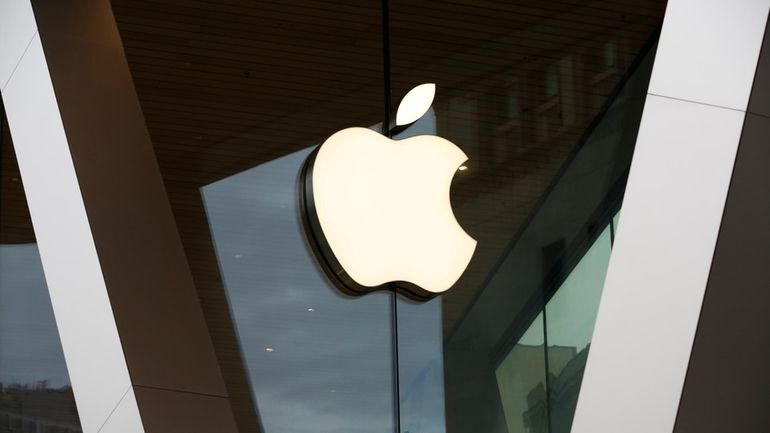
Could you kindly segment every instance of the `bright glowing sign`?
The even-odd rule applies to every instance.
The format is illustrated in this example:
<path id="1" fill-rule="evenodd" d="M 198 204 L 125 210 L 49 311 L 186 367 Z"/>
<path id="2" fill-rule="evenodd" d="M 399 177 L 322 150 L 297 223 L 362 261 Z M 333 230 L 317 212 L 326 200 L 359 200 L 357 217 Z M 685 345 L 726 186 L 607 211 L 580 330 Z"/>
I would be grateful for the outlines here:
<path id="1" fill-rule="evenodd" d="M 445 139 L 431 135 L 423 135 L 401 140 L 392 140 L 374 131 L 363 128 L 348 128 L 333 134 L 311 155 L 306 164 L 301 185 L 306 226 L 313 247 L 327 271 L 346 291 L 358 294 L 388 287 L 393 284 L 413 298 L 427 299 L 451 288 L 465 270 L 475 250 L 476 241 L 463 230 L 455 218 L 450 203 L 450 187 L 453 176 L 468 157 L 457 146 Z M 423 84 L 409 92 L 398 109 L 397 124 L 402 125 L 416 121 L 430 108 L 435 90 L 434 84 Z"/>

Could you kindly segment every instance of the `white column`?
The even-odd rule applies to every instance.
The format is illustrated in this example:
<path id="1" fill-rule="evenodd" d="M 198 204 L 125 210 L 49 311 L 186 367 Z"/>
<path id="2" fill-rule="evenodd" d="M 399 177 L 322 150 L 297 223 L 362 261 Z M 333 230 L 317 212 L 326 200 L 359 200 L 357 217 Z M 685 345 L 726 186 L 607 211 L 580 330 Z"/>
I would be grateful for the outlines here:
<path id="1" fill-rule="evenodd" d="M 735 158 L 770 5 L 770 0 L 669 0 L 616 237 L 572 429 L 572 433 L 669 433 L 673 430 Z"/>
<path id="2" fill-rule="evenodd" d="M 42 45 L 37 30 L 34 14 L 29 0 L 3 0 L 0 4 L 0 80 L 5 107 L 56 320 L 82 426 L 84 432 L 95 433 L 107 425 L 105 431 L 127 433 L 144 433 L 129 374 L 79 186 Z M 119 422 L 110 418 L 115 413 L 120 415 Z"/>

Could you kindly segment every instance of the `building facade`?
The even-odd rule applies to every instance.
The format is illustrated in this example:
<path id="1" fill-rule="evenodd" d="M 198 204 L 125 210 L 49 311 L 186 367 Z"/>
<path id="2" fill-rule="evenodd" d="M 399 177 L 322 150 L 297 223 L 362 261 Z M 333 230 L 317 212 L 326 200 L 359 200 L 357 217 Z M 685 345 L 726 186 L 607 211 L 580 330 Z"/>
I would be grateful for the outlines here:
<path id="1" fill-rule="evenodd" d="M 768 281 L 763 269 L 770 258 L 770 146 L 770 44 L 766 37 L 770 0 L 410 1 L 3 0 L 0 4 L 0 82 L 2 93 L 0 188 L 0 433 L 126 432 L 615 433 L 761 432 L 770 429 Z M 439 136 L 457 146 L 468 159 L 453 170 L 446 206 L 476 245 L 469 263 L 437 270 L 461 275 L 446 292 L 417 298 L 400 277 L 365 294 L 349 292 L 337 277 L 352 270 L 343 259 L 331 272 L 314 229 L 303 199 L 304 172 L 328 137 L 351 126 L 377 131 L 386 147 L 403 148 Z M 359 257 L 369 269 L 418 274 L 437 258 L 456 254 L 454 247 L 437 247 L 445 238 L 422 242 L 420 230 L 396 243 L 397 255 L 414 257 L 407 263 Z M 426 216 L 398 199 L 365 235 L 371 252 L 384 248 L 383 233 L 400 233 Z M 341 179 L 354 190 L 372 172 L 386 187 L 412 170 L 414 161 L 373 159 Z M 398 120 L 410 89 L 424 83 L 435 83 L 435 98 L 406 125 Z M 362 190 L 353 204 L 385 201 L 383 192 Z M 418 176 L 434 169 L 430 158 L 417 171 Z M 371 223 L 376 215 L 361 214 L 351 220 Z"/>

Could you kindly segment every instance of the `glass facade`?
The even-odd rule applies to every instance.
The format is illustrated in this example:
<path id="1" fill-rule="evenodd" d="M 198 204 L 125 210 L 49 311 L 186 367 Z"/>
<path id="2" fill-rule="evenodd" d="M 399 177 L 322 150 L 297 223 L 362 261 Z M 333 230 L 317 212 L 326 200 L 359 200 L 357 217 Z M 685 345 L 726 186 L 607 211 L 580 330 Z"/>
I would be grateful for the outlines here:
<path id="1" fill-rule="evenodd" d="M 633 3 L 479 2 L 434 3 L 391 0 L 386 3 L 336 2 L 226 2 L 213 13 L 204 4 L 112 0 L 112 4 L 170 198 L 241 431 L 292 432 L 302 431 L 435 433 L 484 432 L 569 432 L 610 252 L 613 229 L 611 221 L 619 209 L 648 82 L 656 37 L 666 2 L 654 0 Z M 448 138 L 470 157 L 452 181 L 451 202 L 459 223 L 479 244 L 470 266 L 450 291 L 422 304 L 387 291 L 353 298 L 340 292 L 321 270 L 304 234 L 298 200 L 298 177 L 307 155 L 335 131 L 354 126 L 382 130 L 408 89 L 425 82 L 437 83 L 437 94 L 431 110 L 393 139 L 428 134 Z"/>
<path id="2" fill-rule="evenodd" d="M 413 333 L 403 323 L 433 314 L 441 324 L 438 352 L 444 371 L 443 395 L 424 397 L 424 402 L 401 393 L 401 431 L 498 432 L 569 432 L 607 263 L 610 217 L 620 204 L 651 70 L 658 17 L 634 15 L 615 22 L 612 12 L 600 19 L 594 5 L 556 12 L 548 19 L 531 19 L 533 9 L 507 4 L 487 9 L 393 1 L 391 5 L 393 88 L 401 95 L 414 83 L 435 79 L 440 86 L 434 107 L 438 134 L 460 144 L 469 156 L 468 169 L 457 174 L 451 191 L 454 210 L 466 230 L 479 242 L 474 260 L 455 286 L 432 304 L 415 305 L 401 299 L 398 304 L 400 391 L 420 386 L 410 380 L 435 365 L 429 357 L 419 366 L 402 360 L 429 340 Z M 420 404 L 440 399 L 445 416 L 428 419 Z M 464 27 L 449 27 L 445 21 L 462 15 Z M 419 21 L 425 27 L 409 28 Z"/>
<path id="3" fill-rule="evenodd" d="M 297 175 L 310 149 L 305 149 L 274 160 L 205 186 L 201 190 L 224 285 L 237 331 L 246 368 L 265 431 L 303 431 L 312 425 L 315 432 L 377 432 L 394 431 L 391 315 L 390 294 L 377 293 L 359 298 L 348 298 L 340 295 L 318 268 L 304 238 L 296 205 Z"/>
<path id="4" fill-rule="evenodd" d="M 287 432 L 512 433 L 569 432 L 572 421 L 651 70 L 664 1 L 532 2 L 319 1 L 201 2 L 112 0 L 112 5 L 167 190 L 240 431 Z M 439 135 L 457 144 L 470 158 L 453 179 L 450 202 L 460 224 L 479 243 L 470 265 L 451 290 L 426 302 L 415 302 L 389 290 L 356 297 L 343 294 L 320 268 L 304 232 L 298 194 L 299 174 L 308 155 L 331 134 L 351 126 L 389 131 L 400 97 L 420 83 L 436 83 L 438 93 L 430 110 L 420 120 L 392 136 L 395 141 L 418 135 Z M 0 427 L 12 431 L 79 432 L 72 395 L 11 146 L 4 138 L 0 262 Z"/>
<path id="5" fill-rule="evenodd" d="M 0 156 L 2 160 L 0 167 L 0 433 L 75 433 L 81 431 L 77 412 L 55 319 L 32 226 L 16 159 L 4 114 L 0 105 Z"/>
<path id="6" fill-rule="evenodd" d="M 610 220 L 547 302 L 544 307 L 496 367 L 495 373 L 508 432 L 569 432 L 574 414 L 604 280 L 609 262 L 613 224 Z"/>

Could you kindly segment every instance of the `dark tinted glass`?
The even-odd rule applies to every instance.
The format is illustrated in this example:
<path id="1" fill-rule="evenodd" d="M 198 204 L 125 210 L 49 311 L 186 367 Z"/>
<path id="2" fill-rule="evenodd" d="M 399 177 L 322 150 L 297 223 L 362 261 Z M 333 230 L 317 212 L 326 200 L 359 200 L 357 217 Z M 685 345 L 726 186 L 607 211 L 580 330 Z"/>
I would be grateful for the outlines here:
<path id="1" fill-rule="evenodd" d="M 660 0 L 629 2 L 456 1 L 448 2 L 390 0 L 387 17 L 380 2 L 338 1 L 250 1 L 200 2 L 113 0 L 113 6 L 166 186 L 241 431 L 511 432 L 565 431 L 571 423 L 597 297 L 586 297 L 585 313 L 573 317 L 559 311 L 572 307 L 568 289 L 582 274 L 595 294 L 606 267 L 594 265 L 592 249 L 619 206 L 649 77 L 654 41 L 666 2 Z M 427 302 L 417 303 L 384 291 L 359 297 L 344 296 L 320 269 L 302 228 L 297 191 L 299 172 L 307 155 L 334 132 L 353 126 L 378 128 L 408 90 L 421 83 L 437 83 L 437 94 L 431 109 L 418 121 L 395 135 L 396 141 L 424 134 L 448 138 L 470 157 L 452 180 L 451 205 L 462 227 L 479 242 L 468 269 L 449 291 Z M 548 340 L 548 327 L 571 327 L 573 322 L 582 325 L 581 339 Z M 556 397 L 554 384 L 568 390 Z"/>
<path id="2" fill-rule="evenodd" d="M 296 177 L 310 149 L 306 149 L 263 164 L 203 187 L 202 192 L 226 294 L 231 304 L 231 313 L 236 326 L 241 348 L 262 424 L 266 431 L 365 432 L 385 432 L 393 429 L 391 295 L 383 292 L 353 299 L 342 296 L 319 270 L 307 246 L 296 205 Z"/>
<path id="3" fill-rule="evenodd" d="M 581 379 L 586 345 L 590 338 L 598 297 L 585 297 L 584 314 L 562 294 L 543 318 L 544 305 L 564 283 L 569 287 L 583 270 L 564 280 L 585 255 L 588 264 L 596 254 L 587 252 L 601 229 L 609 224 L 608 213 L 619 204 L 634 144 L 650 72 L 653 45 L 666 2 L 659 1 L 625 2 L 485 2 L 465 1 L 441 2 L 390 0 L 390 40 L 394 105 L 412 86 L 429 81 L 438 85 L 433 109 L 437 134 L 453 142 L 468 154 L 467 169 L 456 174 L 450 196 L 459 223 L 479 242 L 472 262 L 457 284 L 440 298 L 422 306 L 403 301 L 398 304 L 401 431 L 496 432 L 568 432 Z M 571 327 L 583 323 L 587 341 L 573 344 L 561 338 L 549 343 L 549 325 L 557 335 L 567 321 Z M 437 364 L 444 367 L 443 386 L 430 388 L 424 379 Z M 584 278 L 601 281 L 607 267 L 596 265 L 585 271 Z M 414 324 L 430 317 L 437 334 L 418 333 Z M 413 355 L 427 346 L 434 350 L 418 359 Z M 424 388 L 419 397 L 410 390 Z M 565 310 L 581 317 L 570 317 Z"/>
<path id="4" fill-rule="evenodd" d="M 368 127 L 382 122 L 384 115 L 380 3 L 356 1 L 250 1 L 200 2 L 113 0 L 113 7 L 170 199 L 241 431 L 294 432 L 389 432 L 394 430 L 391 295 L 384 292 L 361 298 L 345 297 L 329 283 L 307 246 L 301 224 L 296 191 L 298 174 L 307 154 L 335 131 L 354 126 Z"/>

